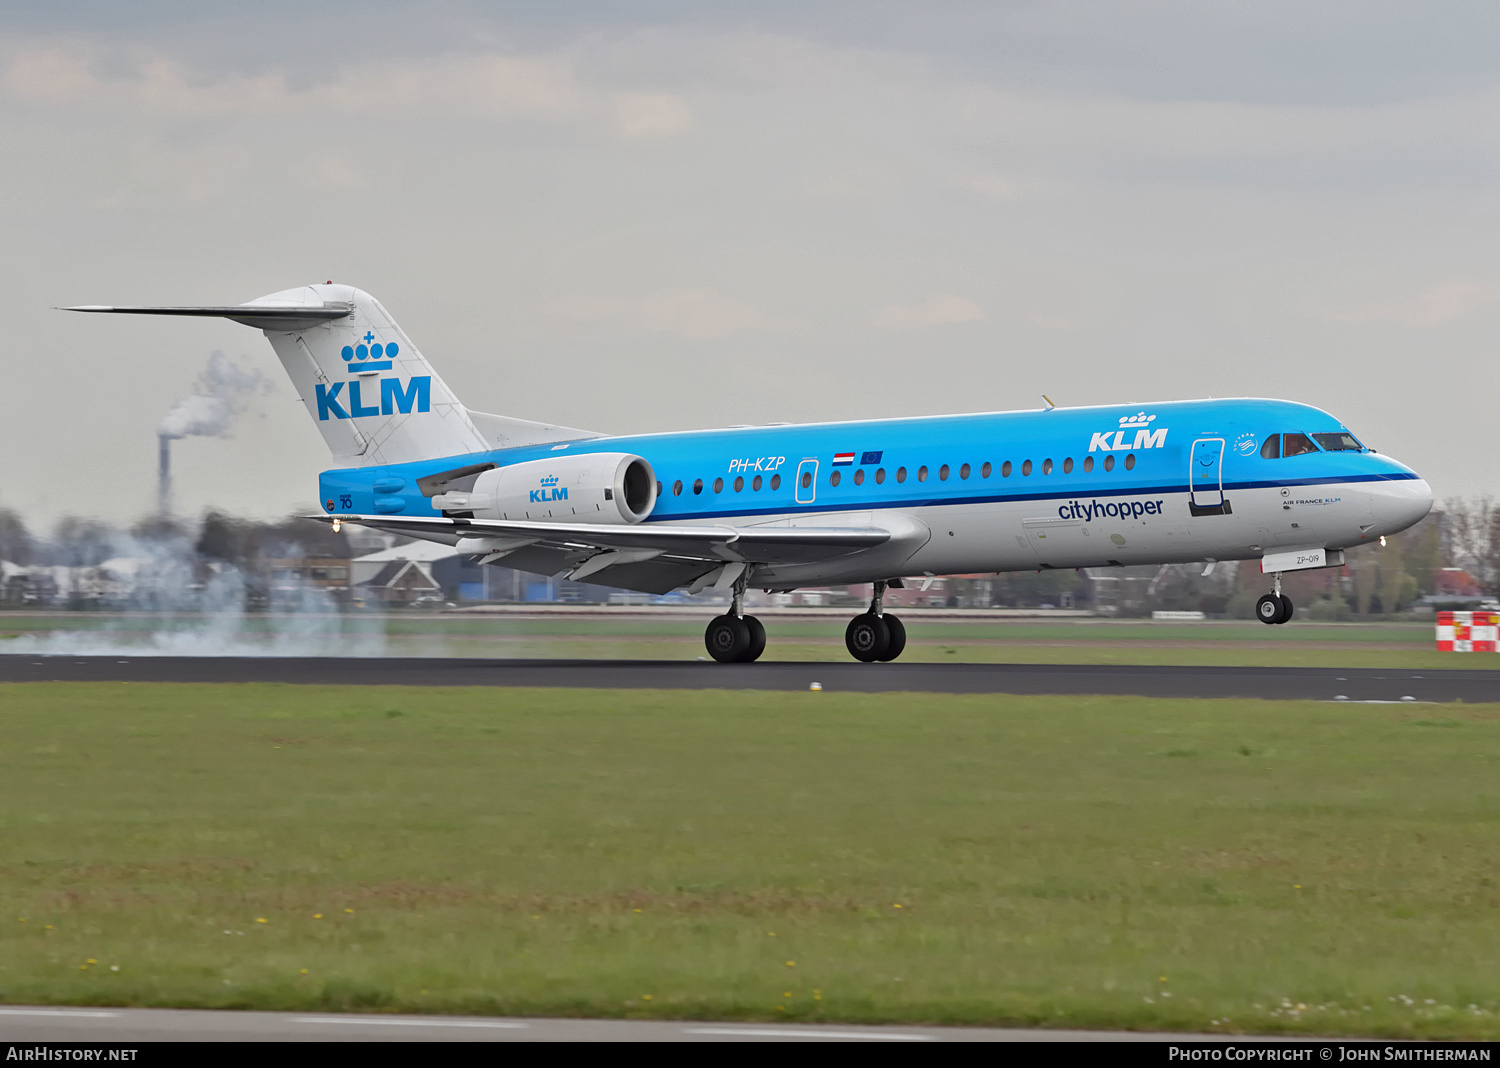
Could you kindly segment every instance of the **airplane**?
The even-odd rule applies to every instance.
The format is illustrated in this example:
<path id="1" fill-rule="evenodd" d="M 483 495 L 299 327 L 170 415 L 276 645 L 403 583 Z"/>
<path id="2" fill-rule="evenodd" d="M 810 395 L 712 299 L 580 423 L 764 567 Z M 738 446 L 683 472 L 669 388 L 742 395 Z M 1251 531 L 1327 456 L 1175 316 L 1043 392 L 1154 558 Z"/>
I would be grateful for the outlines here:
<path id="1" fill-rule="evenodd" d="M 892 662 L 907 644 L 903 621 L 882 606 L 886 590 L 940 575 L 1078 568 L 1259 559 L 1272 587 L 1255 605 L 1263 624 L 1285 624 L 1295 609 L 1281 588 L 1284 572 L 1342 566 L 1346 551 L 1409 528 L 1430 512 L 1432 490 L 1414 470 L 1366 446 L 1332 415 L 1309 405 L 1274 399 L 1214 399 L 1035 410 L 614 436 L 470 410 L 462 404 L 381 304 L 365 291 L 331 282 L 281 291 L 237 306 L 77 306 L 79 312 L 220 317 L 263 330 L 331 451 L 335 467 L 320 474 L 321 522 L 351 524 L 443 543 L 480 562 L 647 593 L 727 591 L 732 607 L 707 625 L 704 645 L 717 662 L 752 662 L 766 648 L 766 629 L 743 605 L 747 588 L 784 593 L 800 587 L 871 583 L 872 602 L 846 626 L 846 649 L 859 662 Z"/>

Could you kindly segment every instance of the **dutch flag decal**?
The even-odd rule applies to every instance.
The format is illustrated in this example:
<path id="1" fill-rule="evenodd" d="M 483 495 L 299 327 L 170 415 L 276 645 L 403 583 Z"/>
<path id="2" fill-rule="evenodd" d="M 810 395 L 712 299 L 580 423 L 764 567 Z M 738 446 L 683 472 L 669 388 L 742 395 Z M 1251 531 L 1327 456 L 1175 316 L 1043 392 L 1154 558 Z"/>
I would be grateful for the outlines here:
<path id="1" fill-rule="evenodd" d="M 832 462 L 832 466 L 839 466 L 852 465 L 855 457 L 855 452 L 842 452 L 834 455 Z"/>

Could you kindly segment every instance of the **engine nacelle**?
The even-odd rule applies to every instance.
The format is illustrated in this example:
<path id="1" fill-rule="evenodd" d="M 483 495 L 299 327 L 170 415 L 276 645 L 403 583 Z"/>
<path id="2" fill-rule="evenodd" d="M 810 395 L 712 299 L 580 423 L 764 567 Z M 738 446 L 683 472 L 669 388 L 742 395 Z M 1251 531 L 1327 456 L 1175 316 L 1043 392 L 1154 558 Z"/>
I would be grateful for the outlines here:
<path id="1" fill-rule="evenodd" d="M 640 456 L 617 453 L 582 453 L 494 468 L 478 474 L 471 490 L 445 492 L 431 498 L 434 507 L 446 513 L 467 513 L 477 519 L 521 520 L 583 523 L 634 524 L 649 516 L 656 501 L 656 482 L 653 468 Z"/>

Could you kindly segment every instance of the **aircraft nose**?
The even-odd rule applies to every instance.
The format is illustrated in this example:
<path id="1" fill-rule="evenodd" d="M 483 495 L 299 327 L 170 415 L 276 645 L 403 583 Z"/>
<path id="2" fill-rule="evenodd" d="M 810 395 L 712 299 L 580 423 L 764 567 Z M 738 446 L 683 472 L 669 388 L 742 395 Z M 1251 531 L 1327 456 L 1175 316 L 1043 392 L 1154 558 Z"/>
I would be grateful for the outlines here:
<path id="1" fill-rule="evenodd" d="M 1376 483 L 1370 490 L 1371 511 L 1382 534 L 1392 534 L 1406 529 L 1418 522 L 1430 512 L 1433 502 L 1432 492 L 1428 483 L 1420 478 Z"/>

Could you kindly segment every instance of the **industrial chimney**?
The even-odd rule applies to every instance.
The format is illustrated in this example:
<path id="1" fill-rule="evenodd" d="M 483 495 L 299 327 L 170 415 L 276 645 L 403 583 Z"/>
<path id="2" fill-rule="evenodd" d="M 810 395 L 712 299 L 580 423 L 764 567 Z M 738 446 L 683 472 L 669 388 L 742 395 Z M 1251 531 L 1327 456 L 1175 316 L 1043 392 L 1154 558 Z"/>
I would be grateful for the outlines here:
<path id="1" fill-rule="evenodd" d="M 171 495 L 170 444 L 173 437 L 166 434 L 159 434 L 158 469 L 158 514 L 161 519 L 168 519 L 171 515 Z"/>

